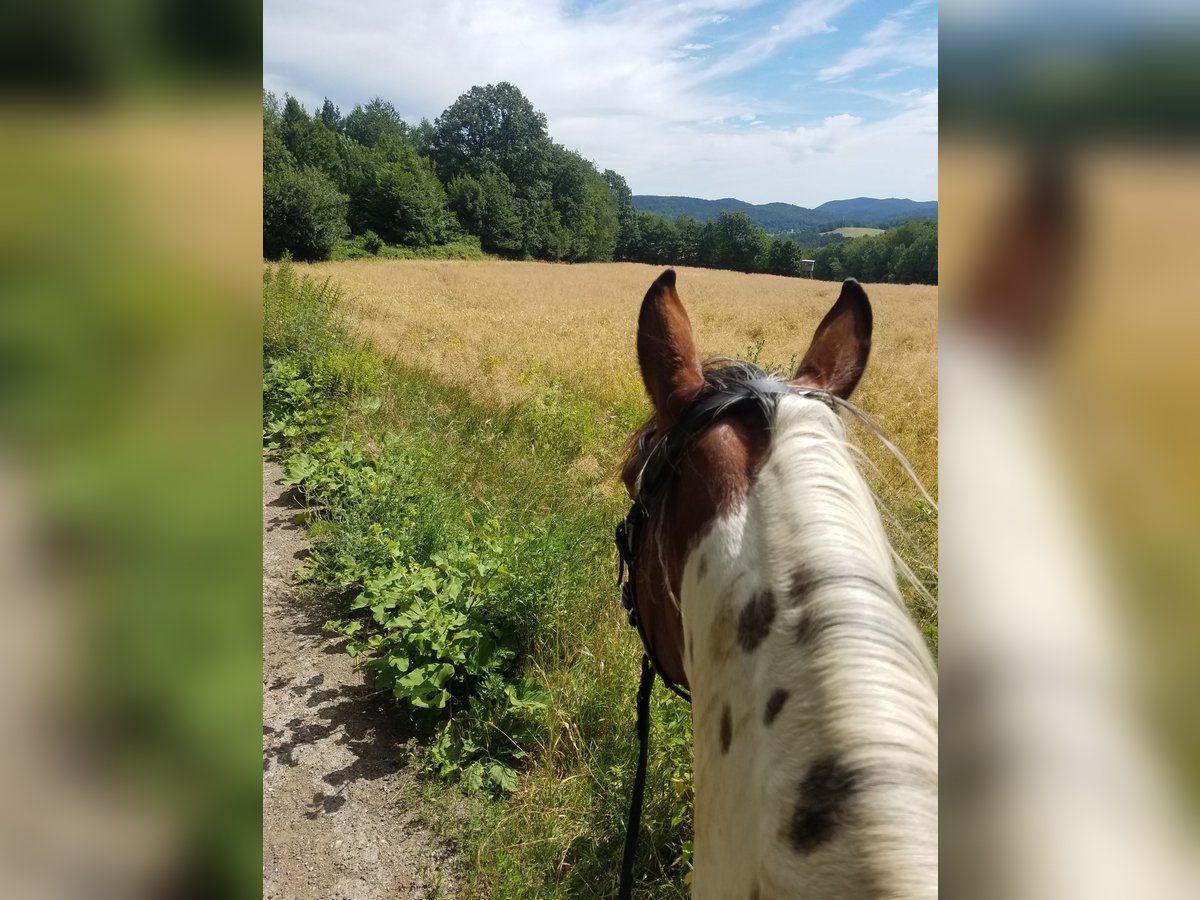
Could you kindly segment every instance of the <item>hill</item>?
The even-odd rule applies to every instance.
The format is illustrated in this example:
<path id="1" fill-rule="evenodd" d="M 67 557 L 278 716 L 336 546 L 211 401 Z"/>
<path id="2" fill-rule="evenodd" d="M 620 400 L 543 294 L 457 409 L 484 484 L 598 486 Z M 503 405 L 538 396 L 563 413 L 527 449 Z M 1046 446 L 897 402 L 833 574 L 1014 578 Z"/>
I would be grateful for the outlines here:
<path id="1" fill-rule="evenodd" d="M 680 196 L 634 195 L 633 204 L 638 211 L 658 213 L 671 217 L 687 215 L 701 222 L 715 220 L 724 212 L 744 212 L 758 225 L 773 234 L 809 231 L 829 231 L 843 226 L 888 228 L 912 219 L 938 219 L 938 201 L 918 201 L 894 198 L 880 199 L 864 197 L 826 202 L 814 209 L 778 202 L 756 205 L 732 198 L 712 200 Z"/>

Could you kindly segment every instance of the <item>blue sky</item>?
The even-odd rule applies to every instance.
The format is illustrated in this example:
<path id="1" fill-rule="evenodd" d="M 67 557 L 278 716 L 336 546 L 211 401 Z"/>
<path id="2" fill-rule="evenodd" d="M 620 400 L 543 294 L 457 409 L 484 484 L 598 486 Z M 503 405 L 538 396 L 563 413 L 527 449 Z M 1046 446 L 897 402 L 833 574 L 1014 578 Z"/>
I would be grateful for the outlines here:
<path id="1" fill-rule="evenodd" d="M 552 138 L 626 177 L 634 192 L 796 203 L 806 206 L 853 196 L 896 196 L 928 201 L 937 197 L 937 7 L 934 1 L 868 2 L 849 0 L 694 0 L 674 3 L 651 0 L 357 0 L 266 0 L 264 7 L 264 87 L 277 93 L 291 92 L 312 110 L 328 95 L 344 112 L 376 95 L 390 100 L 407 119 L 434 118 L 471 85 L 511 80 L 546 114 Z"/>

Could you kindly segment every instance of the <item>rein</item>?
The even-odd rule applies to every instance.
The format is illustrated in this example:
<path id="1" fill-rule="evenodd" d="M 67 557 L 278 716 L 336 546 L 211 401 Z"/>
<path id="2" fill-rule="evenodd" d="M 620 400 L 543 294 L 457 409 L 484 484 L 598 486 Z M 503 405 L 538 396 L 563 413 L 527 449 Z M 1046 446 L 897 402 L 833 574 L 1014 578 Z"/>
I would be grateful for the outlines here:
<path id="1" fill-rule="evenodd" d="M 678 422 L 664 433 L 652 447 L 655 428 L 647 428 L 638 441 L 639 473 L 635 483 L 635 494 L 630 510 L 616 527 L 615 539 L 618 555 L 618 585 L 630 625 L 636 629 L 644 650 L 637 700 L 638 761 L 629 814 L 620 879 L 618 900 L 631 900 L 633 871 L 645 784 L 649 735 L 649 703 L 656 674 L 676 695 L 691 703 L 690 693 L 667 675 L 659 662 L 645 628 L 636 593 L 636 562 L 649 516 L 649 503 L 652 496 L 668 488 L 683 453 L 689 443 L 729 413 L 750 404 L 757 406 L 767 417 L 782 396 L 794 393 L 813 396 L 833 406 L 832 398 L 822 392 L 799 389 L 788 383 L 767 377 L 765 372 L 747 367 L 756 377 L 722 384 L 700 395 L 688 408 Z"/>

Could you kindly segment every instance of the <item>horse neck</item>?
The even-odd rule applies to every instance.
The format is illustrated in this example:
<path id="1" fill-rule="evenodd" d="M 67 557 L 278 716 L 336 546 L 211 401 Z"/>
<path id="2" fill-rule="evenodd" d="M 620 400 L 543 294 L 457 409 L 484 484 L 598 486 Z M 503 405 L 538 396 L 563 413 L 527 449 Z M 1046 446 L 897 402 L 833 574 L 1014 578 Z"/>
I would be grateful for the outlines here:
<path id="1" fill-rule="evenodd" d="M 695 754 L 695 897 L 858 896 L 933 897 L 937 886 L 937 721 L 935 675 L 927 649 L 898 594 L 888 545 L 872 496 L 852 460 L 837 416 L 817 401 L 797 397 L 783 399 L 775 415 L 772 447 L 742 506 L 715 522 L 688 555 L 681 590 L 687 672 L 692 689 Z"/>

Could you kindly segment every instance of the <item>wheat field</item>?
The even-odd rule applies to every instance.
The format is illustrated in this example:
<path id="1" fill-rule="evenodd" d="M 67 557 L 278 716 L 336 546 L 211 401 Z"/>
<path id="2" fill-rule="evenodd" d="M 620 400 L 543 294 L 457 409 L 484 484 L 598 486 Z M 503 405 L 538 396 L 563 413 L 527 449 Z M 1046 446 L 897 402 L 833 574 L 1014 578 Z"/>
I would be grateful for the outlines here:
<path id="1" fill-rule="evenodd" d="M 554 377 L 603 402 L 615 403 L 642 392 L 635 354 L 636 319 L 641 299 L 661 268 L 637 264 L 553 264 L 532 262 L 359 260 L 296 266 L 319 277 L 331 277 L 344 287 L 356 328 L 381 351 L 462 385 L 480 400 L 505 403 L 527 398 Z M 937 287 L 917 285 L 867 285 L 876 318 L 872 357 L 854 401 L 871 413 L 908 458 L 931 491 L 936 481 L 937 376 L 936 355 Z M 680 267 L 678 289 L 691 318 L 701 355 L 745 358 L 759 344 L 759 364 L 787 365 L 801 356 L 819 320 L 839 294 L 838 283 Z"/>

